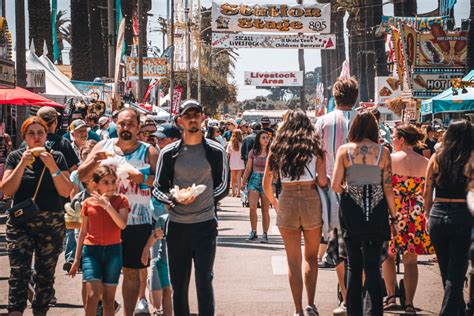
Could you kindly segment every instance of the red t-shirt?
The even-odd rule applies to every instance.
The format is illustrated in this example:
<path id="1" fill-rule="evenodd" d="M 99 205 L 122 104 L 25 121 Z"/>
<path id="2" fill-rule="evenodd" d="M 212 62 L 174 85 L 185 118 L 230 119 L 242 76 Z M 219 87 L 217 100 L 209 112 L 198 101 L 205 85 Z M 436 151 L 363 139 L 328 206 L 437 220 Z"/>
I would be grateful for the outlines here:
<path id="1" fill-rule="evenodd" d="M 103 246 L 121 243 L 121 229 L 116 224 L 104 208 L 99 206 L 93 199 L 89 198 L 84 201 L 82 209 L 82 215 L 88 217 L 88 232 L 86 235 L 84 242 L 85 245 L 99 245 Z M 130 213 L 130 208 L 128 199 L 125 195 L 119 194 L 120 195 L 115 195 L 110 198 L 110 203 L 118 213 L 120 209 L 127 209 Z"/>

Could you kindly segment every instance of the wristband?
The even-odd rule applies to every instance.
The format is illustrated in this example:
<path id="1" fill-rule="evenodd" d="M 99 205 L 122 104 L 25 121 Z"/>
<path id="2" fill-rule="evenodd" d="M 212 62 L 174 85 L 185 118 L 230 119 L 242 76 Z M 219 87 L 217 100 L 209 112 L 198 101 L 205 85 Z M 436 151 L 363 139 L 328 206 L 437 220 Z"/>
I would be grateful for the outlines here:
<path id="1" fill-rule="evenodd" d="M 144 179 L 142 183 L 146 183 L 149 177 L 149 175 L 148 174 L 144 174 L 143 173 Z"/>
<path id="2" fill-rule="evenodd" d="M 52 178 L 53 177 L 56 177 L 60 175 L 61 174 L 61 170 L 59 168 L 55 173 L 51 173 Z"/>

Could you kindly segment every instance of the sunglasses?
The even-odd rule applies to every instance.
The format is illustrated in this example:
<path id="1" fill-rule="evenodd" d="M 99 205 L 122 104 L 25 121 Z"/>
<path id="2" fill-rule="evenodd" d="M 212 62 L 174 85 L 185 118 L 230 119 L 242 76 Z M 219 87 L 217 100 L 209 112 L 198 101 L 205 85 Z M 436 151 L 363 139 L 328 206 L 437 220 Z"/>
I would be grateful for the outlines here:
<path id="1" fill-rule="evenodd" d="M 153 135 L 151 135 L 157 131 L 144 131 L 139 133 L 141 134 L 145 137 L 156 137 Z"/>

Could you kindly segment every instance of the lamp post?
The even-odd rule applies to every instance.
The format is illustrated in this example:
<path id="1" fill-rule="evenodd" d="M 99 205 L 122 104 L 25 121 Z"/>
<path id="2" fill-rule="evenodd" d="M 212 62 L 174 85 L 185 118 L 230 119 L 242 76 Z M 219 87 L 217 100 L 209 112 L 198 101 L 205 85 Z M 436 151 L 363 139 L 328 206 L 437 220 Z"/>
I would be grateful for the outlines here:
<path id="1" fill-rule="evenodd" d="M 143 15 L 142 0 L 138 0 L 137 4 L 138 8 L 138 33 L 138 93 L 137 100 L 142 100 L 143 96 L 143 34 L 142 30 L 143 26 Z"/>
<path id="2" fill-rule="evenodd" d="M 186 88 L 187 94 L 187 99 L 191 99 L 191 58 L 190 27 L 191 22 L 190 21 L 190 10 L 188 6 L 186 6 L 185 11 L 185 21 L 186 27 L 185 25 L 186 57 L 186 67 L 187 81 L 186 79 L 187 84 Z"/>

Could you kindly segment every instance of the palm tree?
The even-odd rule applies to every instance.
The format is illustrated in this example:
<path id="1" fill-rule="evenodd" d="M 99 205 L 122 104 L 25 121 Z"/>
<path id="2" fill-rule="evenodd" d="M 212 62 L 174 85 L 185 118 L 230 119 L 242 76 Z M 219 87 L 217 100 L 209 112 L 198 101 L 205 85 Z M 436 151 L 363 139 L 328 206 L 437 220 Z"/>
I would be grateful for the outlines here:
<path id="1" fill-rule="evenodd" d="M 162 34 L 162 51 L 164 52 L 166 48 L 166 37 L 168 33 L 168 23 L 167 19 L 163 18 L 164 17 L 159 17 L 158 20 L 159 25 L 159 29 L 158 29 Z"/>
<path id="2" fill-rule="evenodd" d="M 53 58 L 52 39 L 52 34 L 50 2 L 49 0 L 28 0 L 29 30 L 29 43 L 33 38 L 37 54 L 41 55 L 43 51 L 43 44 L 45 40 L 48 48 L 48 56 L 51 60 Z"/>
<path id="3" fill-rule="evenodd" d="M 100 8 L 101 6 L 106 7 L 107 3 L 102 0 L 98 1 L 89 0 L 89 21 L 90 31 L 89 35 L 91 64 L 90 66 L 93 71 L 93 76 L 97 77 L 107 76 L 107 52 L 106 45 L 104 42 L 104 38 L 103 33 L 105 28 L 102 24 L 102 15 L 106 15 L 107 11 Z"/>
<path id="4" fill-rule="evenodd" d="M 58 44 L 61 53 L 64 48 L 64 45 L 63 40 L 65 40 L 70 44 L 69 40 L 71 39 L 66 39 L 65 34 L 62 30 L 69 28 L 70 31 L 70 20 L 67 16 L 67 11 L 65 10 L 60 10 L 57 12 L 56 19 L 56 25 Z M 62 54 L 60 53 L 58 63 L 62 65 Z"/>
<path id="5" fill-rule="evenodd" d="M 90 31 L 89 26 L 88 0 L 71 0 L 71 12 L 75 12 L 71 16 L 71 54 L 72 78 L 76 80 L 83 80 L 87 81 L 92 79 L 92 74 L 89 35 Z"/>
<path id="6" fill-rule="evenodd" d="M 62 40 L 66 41 L 69 45 L 72 45 L 72 36 L 71 38 L 72 30 L 72 25 L 73 24 L 69 23 L 66 25 L 61 27 L 59 33 L 58 31 L 58 35 L 60 32 Z"/>

